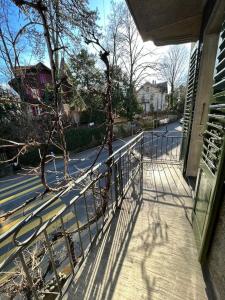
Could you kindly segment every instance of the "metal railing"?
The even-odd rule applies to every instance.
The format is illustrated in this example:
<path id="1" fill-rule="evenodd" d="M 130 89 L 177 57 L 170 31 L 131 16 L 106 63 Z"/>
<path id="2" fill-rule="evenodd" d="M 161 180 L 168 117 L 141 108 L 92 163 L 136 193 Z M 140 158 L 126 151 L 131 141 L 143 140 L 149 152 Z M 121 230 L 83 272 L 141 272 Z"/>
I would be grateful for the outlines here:
<path id="1" fill-rule="evenodd" d="M 104 162 L 96 165 L 77 180 L 71 183 L 63 190 L 56 194 L 16 225 L 0 237 L 0 248 L 7 246 L 10 250 L 8 256 L 0 265 L 0 296 L 6 294 L 14 295 L 21 293 L 30 299 L 42 299 L 49 294 L 56 297 L 62 298 L 65 289 L 69 282 L 77 272 L 94 242 L 95 242 L 105 226 L 111 219 L 117 207 L 121 205 L 132 181 L 136 180 L 136 190 L 141 196 L 142 184 L 142 167 L 144 144 L 144 134 L 142 132 L 115 152 Z M 45 218 L 46 212 L 54 208 L 55 202 L 60 200 L 64 205 L 50 219 Z M 106 191 L 106 182 L 110 171 L 111 177 L 110 189 Z M 64 197 L 70 197 L 69 202 L 64 201 Z"/>
<path id="2" fill-rule="evenodd" d="M 155 161 L 165 161 L 176 162 L 180 161 L 181 152 L 181 148 L 183 137 L 182 132 L 176 131 L 158 131 L 152 130 L 154 131 L 145 131 L 144 134 L 144 155 L 147 160 Z"/>
<path id="3" fill-rule="evenodd" d="M 131 184 L 135 184 L 135 193 L 141 197 L 143 182 L 143 156 L 147 161 L 162 160 L 178 161 L 180 157 L 180 147 L 183 136 L 178 132 L 156 131 L 142 132 L 116 151 L 105 161 L 96 165 L 77 180 L 70 183 L 65 189 L 54 195 L 48 200 L 0 237 L 0 250 L 5 247 L 5 251 L 9 251 L 8 256 L 0 263 L 0 298 L 3 293 L 14 295 L 19 292 L 26 294 L 27 298 L 41 299 L 50 294 L 56 298 L 62 298 L 67 286 L 79 269 L 91 247 L 97 240 L 99 235 L 112 218 L 116 210 L 121 204 Z M 46 212 L 54 211 L 56 201 L 60 202 L 61 206 L 52 217 L 46 218 Z M 105 190 L 109 173 L 111 181 L 109 190 Z"/>

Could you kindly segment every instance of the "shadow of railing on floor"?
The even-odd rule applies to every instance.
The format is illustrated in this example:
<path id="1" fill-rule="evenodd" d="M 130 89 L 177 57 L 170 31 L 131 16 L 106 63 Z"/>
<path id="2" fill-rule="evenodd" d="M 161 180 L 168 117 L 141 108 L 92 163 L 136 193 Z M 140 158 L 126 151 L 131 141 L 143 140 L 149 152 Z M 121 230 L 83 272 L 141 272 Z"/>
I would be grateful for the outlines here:
<path id="1" fill-rule="evenodd" d="M 98 240 L 89 254 L 79 277 L 76 283 L 74 282 L 70 285 L 70 289 L 67 295 L 68 299 L 72 299 L 76 298 L 83 299 L 96 299 L 101 294 L 100 299 L 111 299 L 114 292 L 123 263 L 131 238 L 142 203 L 142 193 L 139 193 L 138 188 L 140 188 L 139 178 L 138 180 L 138 173 L 131 185 L 131 186 L 121 208 L 116 211 L 115 215 L 110 224 L 106 228 L 101 236 L 100 240 Z"/>

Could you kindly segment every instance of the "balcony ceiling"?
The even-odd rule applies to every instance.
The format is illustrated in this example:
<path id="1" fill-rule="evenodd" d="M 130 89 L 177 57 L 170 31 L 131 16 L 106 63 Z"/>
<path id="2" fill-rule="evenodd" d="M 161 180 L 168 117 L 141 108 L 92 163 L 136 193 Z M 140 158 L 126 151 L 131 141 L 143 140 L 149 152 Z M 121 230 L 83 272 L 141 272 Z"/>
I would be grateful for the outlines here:
<path id="1" fill-rule="evenodd" d="M 139 31 L 144 41 L 152 40 L 157 46 L 164 45 L 191 42 L 198 40 L 202 17 L 203 10 L 206 0 L 135 0 L 126 0 L 129 8 Z"/>

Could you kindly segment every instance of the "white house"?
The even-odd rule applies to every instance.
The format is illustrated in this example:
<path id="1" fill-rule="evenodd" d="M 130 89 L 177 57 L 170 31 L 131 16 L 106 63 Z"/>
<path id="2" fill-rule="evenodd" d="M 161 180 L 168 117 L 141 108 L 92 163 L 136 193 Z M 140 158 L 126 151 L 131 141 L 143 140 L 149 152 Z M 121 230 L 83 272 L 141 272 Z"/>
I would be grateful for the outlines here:
<path id="1" fill-rule="evenodd" d="M 160 111 L 164 110 L 167 106 L 166 97 L 168 91 L 167 90 L 167 82 L 156 83 L 156 81 L 151 82 L 153 83 L 148 82 L 144 83 L 139 89 L 137 92 L 137 99 L 139 103 L 143 108 L 144 113 L 147 113 L 155 111 Z"/>

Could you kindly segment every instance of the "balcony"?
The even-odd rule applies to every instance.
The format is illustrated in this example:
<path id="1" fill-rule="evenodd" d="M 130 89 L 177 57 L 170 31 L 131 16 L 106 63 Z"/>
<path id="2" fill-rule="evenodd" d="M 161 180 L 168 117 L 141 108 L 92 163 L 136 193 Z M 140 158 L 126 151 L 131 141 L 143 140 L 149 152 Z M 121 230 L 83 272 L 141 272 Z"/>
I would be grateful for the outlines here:
<path id="1" fill-rule="evenodd" d="M 86 174 L 77 181 L 74 185 L 82 187 L 77 195 L 53 217 L 47 221 L 42 218 L 42 212 L 53 203 L 51 199 L 15 228 L 0 238 L 0 243 L 13 236 L 13 242 L 17 249 L 0 265 L 2 275 L 0 282 L 6 281 L 6 276 L 10 276 L 7 270 L 23 269 L 14 281 L 22 280 L 29 297 L 36 299 L 110 299 L 196 299 L 200 300 L 207 299 L 206 288 L 200 265 L 197 258 L 197 251 L 191 224 L 191 215 L 193 203 L 189 187 L 182 177 L 180 159 L 181 132 L 154 131 L 140 134 L 114 153 L 111 159 L 111 167 L 112 183 L 110 188 L 105 210 L 102 202 L 105 188 L 105 182 L 109 169 L 107 162 L 96 166 L 92 171 Z M 34 219 L 37 225 L 28 236 L 21 233 Z M 71 193 L 70 189 L 55 197 L 63 198 L 64 193 Z M 36 265 L 31 264 L 36 258 Z"/>

